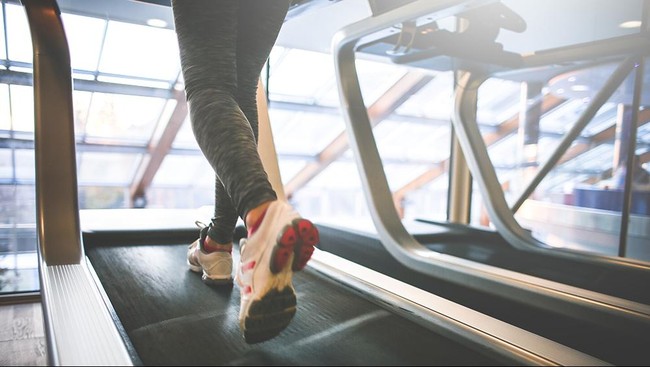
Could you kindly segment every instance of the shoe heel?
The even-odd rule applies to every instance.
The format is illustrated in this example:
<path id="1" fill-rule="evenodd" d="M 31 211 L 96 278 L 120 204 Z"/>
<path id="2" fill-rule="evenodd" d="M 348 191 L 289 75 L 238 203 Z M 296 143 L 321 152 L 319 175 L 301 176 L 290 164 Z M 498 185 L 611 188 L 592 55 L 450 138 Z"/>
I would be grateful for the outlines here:
<path id="1" fill-rule="evenodd" d="M 277 241 L 272 254 L 270 265 L 270 269 L 273 274 L 279 273 L 287 264 L 291 258 L 292 253 L 294 252 L 294 248 L 298 239 L 295 228 L 291 225 L 286 225 L 278 236 Z"/>
<path id="2" fill-rule="evenodd" d="M 293 221 L 293 226 L 298 236 L 298 240 L 294 247 L 294 258 L 292 266 L 292 271 L 299 271 L 303 269 L 311 258 L 314 251 L 314 247 L 319 243 L 319 232 L 312 222 L 306 219 L 299 218 Z"/>

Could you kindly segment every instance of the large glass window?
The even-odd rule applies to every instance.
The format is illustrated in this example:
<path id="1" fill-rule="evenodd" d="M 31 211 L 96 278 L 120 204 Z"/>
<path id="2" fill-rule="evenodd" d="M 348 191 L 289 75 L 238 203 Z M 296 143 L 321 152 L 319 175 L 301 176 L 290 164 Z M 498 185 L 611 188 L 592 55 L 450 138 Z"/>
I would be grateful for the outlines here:
<path id="1" fill-rule="evenodd" d="M 166 80 L 172 81 L 176 79 L 180 70 L 176 36 L 173 30 L 150 27 L 114 21 L 109 21 L 105 36 L 101 58 L 99 63 L 98 72 L 119 76 L 165 81 Z"/>
<path id="2" fill-rule="evenodd" d="M 73 104 L 77 155 L 77 173 L 80 209 L 131 208 L 133 188 L 144 184 L 147 208 L 187 208 L 212 207 L 214 198 L 214 174 L 195 141 L 189 116 L 183 109 L 184 97 L 176 37 L 173 29 L 150 27 L 132 17 L 115 17 L 107 13 L 66 12 L 64 7 L 62 16 L 70 48 L 74 82 Z M 302 214 L 318 221 L 373 227 L 341 113 L 332 54 L 277 45 L 261 78 L 268 89 L 269 114 L 282 178 L 291 201 Z M 450 154 L 455 81 L 452 71 L 415 67 L 383 61 L 360 52 L 356 62 L 365 106 L 373 110 L 374 135 L 397 210 L 406 222 L 416 219 L 447 220 Z M 577 138 L 516 212 L 516 218 L 541 241 L 554 245 L 615 255 L 622 220 L 620 189 L 623 175 L 621 130 L 629 131 L 631 75 L 599 109 Z M 24 10 L 19 4 L 3 2 L 0 29 L 0 263 L 0 293 L 37 290 L 34 185 L 34 110 L 31 37 Z M 595 94 L 617 65 L 604 63 L 563 75 L 540 85 L 527 85 L 517 78 L 490 77 L 479 89 L 477 121 L 509 206 L 514 203 L 586 109 Z M 578 2 L 503 1 L 529 21 L 529 29 L 546 37 L 531 39 L 517 32 L 501 32 L 497 39 L 507 51 L 526 53 L 639 33 L 639 28 L 618 26 L 639 17 L 642 2 L 631 0 L 618 17 L 604 25 L 593 19 L 594 28 L 569 33 Z M 650 130 L 646 108 L 638 111 L 632 209 L 627 236 L 629 257 L 647 258 L 641 244 L 648 241 L 647 185 Z M 474 184 L 471 225 L 491 227 L 479 192 Z M 542 101 L 546 107 L 532 126 L 522 124 L 520 120 L 530 101 Z M 424 82 L 405 91 L 401 82 L 420 77 Z M 648 90 L 643 89 L 642 105 L 648 106 Z M 538 92 L 525 98 L 521 94 L 534 88 Z M 156 7 L 170 18 L 171 9 Z M 592 7 L 604 6 L 606 0 L 597 0 Z M 144 172 L 154 173 L 147 182 Z"/>
<path id="3" fill-rule="evenodd" d="M 489 153 L 509 205 L 513 206 L 520 200 L 523 204 L 516 211 L 516 218 L 541 241 L 552 246 L 613 256 L 623 256 L 650 261 L 649 237 L 650 199 L 650 168 L 648 164 L 648 139 L 646 126 L 650 118 L 645 108 L 633 111 L 633 99 L 635 67 L 620 85 L 605 83 L 621 63 L 612 63 L 569 71 L 553 78 L 543 86 L 534 87 L 521 83 L 522 91 L 537 90 L 536 94 L 523 93 L 518 128 L 493 145 L 486 140 Z M 634 167 L 630 189 L 630 215 L 627 219 L 623 207 L 626 198 L 625 184 L 627 167 Z M 595 105 L 594 96 L 607 90 L 611 96 L 602 105 Z M 534 183 L 532 193 L 521 201 L 520 196 Z M 647 91 L 643 91 L 640 97 L 642 107 L 647 103 Z M 595 108 L 597 112 L 589 120 L 584 116 L 589 110 Z M 490 225 L 486 217 L 474 218 L 483 225 Z M 635 147 L 633 157 L 627 157 L 630 145 Z M 621 234 L 623 221 L 628 221 L 626 233 Z M 548 169 L 547 175 L 537 177 L 541 169 Z M 565 140 L 570 133 L 576 133 L 575 140 Z M 555 152 L 565 146 L 559 157 Z M 635 141 L 629 140 L 635 130 Z M 550 100 L 558 101 L 550 107 Z M 635 114 L 637 121 L 631 121 Z"/>

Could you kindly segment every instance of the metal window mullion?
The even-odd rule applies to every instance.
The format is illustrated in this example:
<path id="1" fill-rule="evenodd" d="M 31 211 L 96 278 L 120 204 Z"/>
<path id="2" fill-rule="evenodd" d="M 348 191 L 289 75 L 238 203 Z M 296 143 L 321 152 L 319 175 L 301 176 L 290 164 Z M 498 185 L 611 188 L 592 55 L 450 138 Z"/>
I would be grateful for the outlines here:
<path id="1" fill-rule="evenodd" d="M 624 187 L 624 198 L 622 211 L 621 226 L 619 237 L 619 251 L 618 255 L 625 258 L 627 250 L 627 240 L 633 190 L 632 183 L 634 171 L 637 134 L 637 122 L 639 113 L 640 99 L 643 85 L 644 69 L 644 59 L 639 56 L 638 61 L 635 65 L 636 69 L 634 91 L 631 114 L 632 128 L 630 131 L 629 141 L 627 151 L 626 171 Z"/>

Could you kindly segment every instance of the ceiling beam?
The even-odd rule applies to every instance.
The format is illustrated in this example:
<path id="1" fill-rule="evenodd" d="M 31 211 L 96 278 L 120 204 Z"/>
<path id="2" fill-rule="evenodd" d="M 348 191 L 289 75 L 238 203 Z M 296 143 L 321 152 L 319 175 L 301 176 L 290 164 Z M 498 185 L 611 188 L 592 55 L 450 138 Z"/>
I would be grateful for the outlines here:
<path id="1" fill-rule="evenodd" d="M 571 160 L 597 146 L 607 142 L 614 141 L 616 132 L 616 124 L 612 124 L 612 125 L 598 133 L 593 135 L 587 142 L 580 142 L 570 147 L 557 163 L 558 166 Z M 650 121 L 650 109 L 639 110 L 636 127 L 637 129 Z"/>
<path id="2" fill-rule="evenodd" d="M 148 155 L 142 160 L 133 180 L 130 190 L 131 207 L 146 207 L 146 192 L 162 163 L 165 157 L 171 149 L 174 140 L 188 114 L 188 107 L 185 98 L 184 92 L 173 89 L 176 105 L 159 139 L 152 138 L 148 146 Z"/>
<path id="3" fill-rule="evenodd" d="M 401 78 L 371 105 L 368 109 L 368 115 L 372 128 L 389 116 L 411 96 L 422 88 L 434 78 L 431 74 L 420 72 L 409 72 Z M 318 154 L 316 159 L 312 162 L 307 163 L 302 170 L 292 177 L 284 187 L 287 197 L 289 197 L 299 189 L 320 173 L 345 152 L 349 146 L 349 141 L 345 130 L 334 139 Z"/>
<path id="4" fill-rule="evenodd" d="M 640 164 L 644 164 L 650 161 L 650 151 L 646 151 L 646 152 L 639 155 L 639 160 Z"/>

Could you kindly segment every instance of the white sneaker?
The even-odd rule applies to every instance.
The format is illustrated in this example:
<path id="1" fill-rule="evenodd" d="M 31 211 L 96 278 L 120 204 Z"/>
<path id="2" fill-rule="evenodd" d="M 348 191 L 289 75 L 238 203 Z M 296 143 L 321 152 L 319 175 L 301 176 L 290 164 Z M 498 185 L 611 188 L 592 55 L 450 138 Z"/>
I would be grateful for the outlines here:
<path id="1" fill-rule="evenodd" d="M 288 203 L 278 200 L 270 204 L 259 226 L 250 237 L 240 242 L 240 264 L 236 276 L 236 282 L 240 288 L 241 298 L 241 305 L 239 317 L 240 327 L 247 343 L 257 343 L 273 338 L 289 325 L 296 311 L 297 302 L 292 282 L 292 273 L 304 269 L 319 240 L 318 229 L 308 220 L 301 218 Z"/>
<path id="2" fill-rule="evenodd" d="M 187 258 L 187 263 L 190 269 L 194 272 L 202 272 L 202 279 L 206 284 L 213 285 L 231 284 L 233 280 L 232 273 L 233 268 L 231 251 L 217 251 L 209 253 L 204 252 L 201 245 L 205 241 L 209 227 L 203 225 L 200 231 L 199 238 L 188 247 Z M 202 225 L 201 223 L 197 222 L 197 225 Z"/>

